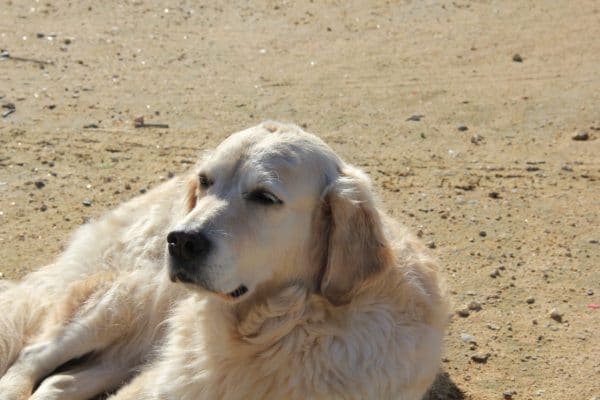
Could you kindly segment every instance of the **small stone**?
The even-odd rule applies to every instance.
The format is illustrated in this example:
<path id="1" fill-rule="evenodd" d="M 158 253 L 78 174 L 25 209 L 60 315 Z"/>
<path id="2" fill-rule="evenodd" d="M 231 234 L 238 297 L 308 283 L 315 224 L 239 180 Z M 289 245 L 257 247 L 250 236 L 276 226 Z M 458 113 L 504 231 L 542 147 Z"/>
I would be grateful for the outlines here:
<path id="1" fill-rule="evenodd" d="M 587 132 L 583 131 L 578 131 L 572 136 L 572 140 L 579 141 L 586 141 L 589 139 L 589 135 Z"/>
<path id="2" fill-rule="evenodd" d="M 491 323 L 486 325 L 488 329 L 495 331 L 499 330 L 500 329 L 497 325 L 493 324 L 492 325 Z"/>
<path id="3" fill-rule="evenodd" d="M 40 211 L 45 212 L 47 210 L 47 206 L 44 204 L 42 204 L 39 209 Z"/>
<path id="4" fill-rule="evenodd" d="M 526 301 L 527 304 L 533 304 L 535 301 L 534 297 L 531 296 L 527 298 Z"/>
<path id="5" fill-rule="evenodd" d="M 517 53 L 513 55 L 512 60 L 515 62 L 519 62 L 519 63 L 523 62 L 523 59 L 521 55 Z"/>
<path id="6" fill-rule="evenodd" d="M 460 125 L 456 128 L 459 129 L 457 130 L 463 132 L 468 130 L 468 127 L 464 125 Z"/>
<path id="7" fill-rule="evenodd" d="M 499 276 L 500 276 L 500 271 L 498 269 L 494 269 L 490 274 L 491 279 L 492 278 L 495 278 Z"/>
<path id="8" fill-rule="evenodd" d="M 90 207 L 92 205 L 92 201 L 88 199 L 87 199 L 83 201 L 82 204 L 87 207 Z"/>
<path id="9" fill-rule="evenodd" d="M 426 244 L 427 246 L 427 247 L 431 249 L 435 249 L 436 247 L 436 243 L 434 241 L 430 241 Z"/>
<path id="10" fill-rule="evenodd" d="M 408 119 L 407 117 L 406 121 L 411 121 L 418 122 L 425 116 L 423 115 L 417 114 L 415 115 L 411 115 Z"/>
<path id="11" fill-rule="evenodd" d="M 460 336 L 461 341 L 465 342 L 466 343 L 476 343 L 475 337 L 473 335 L 466 333 L 461 333 Z"/>
<path id="12" fill-rule="evenodd" d="M 553 308 L 550 312 L 550 317 L 554 320 L 558 322 L 562 322 L 562 320 L 563 314 L 559 312 L 556 308 Z"/>
<path id="13" fill-rule="evenodd" d="M 36 32 L 36 37 L 42 39 L 40 38 L 44 38 L 46 35 L 44 33 L 38 32 L 37 34 Z"/>
<path id="14" fill-rule="evenodd" d="M 465 308 L 466 309 L 461 309 L 456 312 L 460 317 L 465 318 L 469 316 L 470 314 L 469 310 Z"/>
<path id="15" fill-rule="evenodd" d="M 568 172 L 573 172 L 573 168 L 570 165 L 566 164 L 561 167 L 561 170 Z"/>
<path id="16" fill-rule="evenodd" d="M 468 309 L 474 311 L 480 311 L 482 308 L 481 304 L 479 302 L 475 301 L 471 301 L 468 305 Z"/>
<path id="17" fill-rule="evenodd" d="M 514 390 L 507 390 L 503 392 L 503 398 L 506 400 L 508 400 L 513 399 L 516 394 L 516 391 Z"/>
<path id="18" fill-rule="evenodd" d="M 126 189 L 124 190 L 131 190 L 131 185 L 129 184 L 125 184 L 124 188 Z"/>
<path id="19" fill-rule="evenodd" d="M 476 134 L 472 136 L 470 140 L 472 144 L 478 145 L 483 142 L 484 138 L 483 136 L 479 134 Z"/>
<path id="20" fill-rule="evenodd" d="M 83 128 L 86 129 L 96 129 L 100 127 L 96 124 L 92 123 L 90 124 L 84 125 Z"/>
<path id="21" fill-rule="evenodd" d="M 592 296 L 594 295 L 594 291 L 592 289 L 588 289 L 586 292 L 586 293 L 588 296 Z"/>
<path id="22" fill-rule="evenodd" d="M 500 193 L 495 191 L 493 191 L 489 193 L 488 196 L 493 199 L 499 199 L 500 197 Z"/>
<path id="23" fill-rule="evenodd" d="M 489 360 L 490 354 L 488 353 L 479 353 L 472 355 L 471 358 L 474 362 L 479 363 L 487 363 L 488 358 Z"/>
<path id="24" fill-rule="evenodd" d="M 72 42 L 73 41 L 69 38 L 65 38 L 67 39 L 64 39 L 63 43 L 66 45 L 70 45 Z"/>
<path id="25" fill-rule="evenodd" d="M 39 180 L 38 181 L 34 181 L 36 182 L 34 183 L 36 187 L 36 188 L 41 189 L 45 186 L 45 183 L 43 181 Z"/>
<path id="26" fill-rule="evenodd" d="M 488 234 L 484 231 L 480 231 L 479 234 L 480 237 L 486 237 L 487 235 Z"/>

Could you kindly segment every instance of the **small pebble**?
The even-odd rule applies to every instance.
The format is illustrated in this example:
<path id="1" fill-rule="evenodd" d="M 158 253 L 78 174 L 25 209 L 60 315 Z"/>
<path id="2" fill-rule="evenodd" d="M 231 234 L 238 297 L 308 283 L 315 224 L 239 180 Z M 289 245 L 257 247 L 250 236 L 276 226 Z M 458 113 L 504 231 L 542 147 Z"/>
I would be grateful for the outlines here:
<path id="1" fill-rule="evenodd" d="M 489 197 L 493 199 L 499 199 L 500 197 L 500 193 L 498 192 L 493 191 L 488 194 Z"/>
<path id="2" fill-rule="evenodd" d="M 479 353 L 472 355 L 471 358 L 474 362 L 479 363 L 487 363 L 488 358 L 489 360 L 490 354 L 488 353 Z"/>
<path id="3" fill-rule="evenodd" d="M 435 249 L 437 247 L 435 242 L 434 241 L 430 241 L 426 244 L 427 246 L 427 247 L 431 249 Z"/>
<path id="4" fill-rule="evenodd" d="M 38 181 L 34 181 L 36 182 L 34 183 L 36 187 L 36 188 L 41 189 L 45 186 L 45 183 L 43 181 L 39 180 Z"/>
<path id="5" fill-rule="evenodd" d="M 589 135 L 587 132 L 583 131 L 578 131 L 572 136 L 572 140 L 579 141 L 586 141 L 589 139 Z"/>
<path id="6" fill-rule="evenodd" d="M 460 317 L 465 318 L 469 316 L 470 314 L 469 310 L 465 308 L 466 309 L 461 309 L 456 312 Z"/>
<path id="7" fill-rule="evenodd" d="M 471 301 L 468 305 L 468 309 L 474 311 L 480 311 L 482 308 L 481 304 L 479 302 L 475 301 Z"/>
<path id="8" fill-rule="evenodd" d="M 494 269 L 490 274 L 491 279 L 492 278 L 496 278 L 496 277 L 500 276 L 500 273 L 498 269 Z"/>
<path id="9" fill-rule="evenodd" d="M 472 136 L 470 140 L 472 144 L 479 145 L 482 141 L 483 143 L 484 138 L 483 136 L 479 134 L 476 134 Z"/>
<path id="10" fill-rule="evenodd" d="M 480 237 L 486 237 L 487 235 L 488 234 L 484 231 L 480 231 L 479 234 Z"/>
<path id="11" fill-rule="evenodd" d="M 456 128 L 459 129 L 457 130 L 463 132 L 468 130 L 468 127 L 464 125 L 460 125 Z"/>
<path id="12" fill-rule="evenodd" d="M 516 395 L 516 391 L 514 390 L 507 390 L 503 392 L 503 397 L 505 400 L 509 400 L 514 398 L 514 395 Z"/>
<path id="13" fill-rule="evenodd" d="M 523 62 L 523 59 L 521 55 L 517 53 L 513 55 L 512 60 L 515 62 Z"/>
<path id="14" fill-rule="evenodd" d="M 92 201 L 87 199 L 83 201 L 82 204 L 87 207 L 90 207 L 92 205 Z"/>
<path id="15" fill-rule="evenodd" d="M 411 121 L 418 122 L 425 116 L 423 115 L 415 114 L 417 115 L 411 115 L 408 119 L 407 117 L 406 121 Z"/>
<path id="16" fill-rule="evenodd" d="M 527 304 L 533 304 L 535 301 L 534 297 L 531 297 L 531 296 L 526 299 Z"/>
<path id="17" fill-rule="evenodd" d="M 553 308 L 550 312 L 550 317 L 556 321 L 558 322 L 562 322 L 562 320 L 563 314 L 559 312 L 556 308 Z"/>
<path id="18" fill-rule="evenodd" d="M 47 206 L 44 204 L 42 204 L 39 209 L 40 211 L 45 212 L 47 210 Z"/>
<path id="19" fill-rule="evenodd" d="M 461 333 L 460 336 L 461 341 L 465 342 L 466 343 L 476 343 L 475 337 L 473 335 L 466 333 Z"/>
<path id="20" fill-rule="evenodd" d="M 562 170 L 568 172 L 572 172 L 573 170 L 574 169 L 570 166 L 566 164 L 561 167 Z"/>
<path id="21" fill-rule="evenodd" d="M 587 295 L 590 296 L 594 295 L 594 291 L 592 289 L 588 289 L 586 292 Z"/>

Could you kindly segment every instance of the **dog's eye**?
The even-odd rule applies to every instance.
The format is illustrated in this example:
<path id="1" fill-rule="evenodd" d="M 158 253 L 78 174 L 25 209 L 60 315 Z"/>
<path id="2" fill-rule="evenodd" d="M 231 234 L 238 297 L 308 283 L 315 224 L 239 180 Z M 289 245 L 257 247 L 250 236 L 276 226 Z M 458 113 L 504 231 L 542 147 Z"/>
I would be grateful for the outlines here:
<path id="1" fill-rule="evenodd" d="M 251 201 L 263 205 L 269 205 L 282 204 L 283 202 L 273 194 L 267 191 L 263 190 L 255 190 L 255 191 L 244 194 L 244 198 L 249 201 Z"/>
<path id="2" fill-rule="evenodd" d="M 199 182 L 202 189 L 206 189 L 212 186 L 213 182 L 212 180 L 208 178 L 205 174 L 200 174 L 199 177 Z"/>

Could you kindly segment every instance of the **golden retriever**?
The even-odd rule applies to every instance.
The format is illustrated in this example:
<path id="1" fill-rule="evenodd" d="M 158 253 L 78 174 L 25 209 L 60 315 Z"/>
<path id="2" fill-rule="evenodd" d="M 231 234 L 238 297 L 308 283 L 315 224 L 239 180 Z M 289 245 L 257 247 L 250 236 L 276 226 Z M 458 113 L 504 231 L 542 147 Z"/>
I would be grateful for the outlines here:
<path id="1" fill-rule="evenodd" d="M 389 399 L 420 400 L 438 371 L 442 336 L 448 318 L 446 298 L 440 286 L 437 269 L 418 242 L 381 211 L 365 174 L 341 160 L 324 142 L 294 125 L 267 122 L 232 135 L 205 157 L 191 173 L 172 180 L 114 210 L 101 219 L 79 229 L 64 254 L 55 263 L 28 276 L 20 283 L 7 285 L 0 294 L 0 399 L 84 399 L 118 388 L 112 399 Z"/>

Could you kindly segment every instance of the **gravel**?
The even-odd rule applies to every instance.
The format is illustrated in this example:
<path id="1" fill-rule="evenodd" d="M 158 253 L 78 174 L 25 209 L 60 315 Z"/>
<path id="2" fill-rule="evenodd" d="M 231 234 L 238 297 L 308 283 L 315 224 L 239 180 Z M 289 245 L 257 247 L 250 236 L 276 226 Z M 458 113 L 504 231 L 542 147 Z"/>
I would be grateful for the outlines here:
<path id="1" fill-rule="evenodd" d="M 469 316 L 470 314 L 469 310 L 466 308 L 455 311 L 457 314 L 458 315 L 463 318 L 465 318 Z"/>
<path id="2" fill-rule="evenodd" d="M 589 139 L 589 135 L 587 132 L 583 131 L 578 131 L 572 136 L 572 140 L 579 141 L 586 141 Z"/>
<path id="3" fill-rule="evenodd" d="M 553 308 L 550 312 L 550 318 L 558 322 L 562 322 L 563 314 L 555 308 Z"/>
<path id="4" fill-rule="evenodd" d="M 490 355 L 489 353 L 478 353 L 471 356 L 471 360 L 472 360 L 477 363 L 487 363 L 488 359 L 489 359 Z"/>

